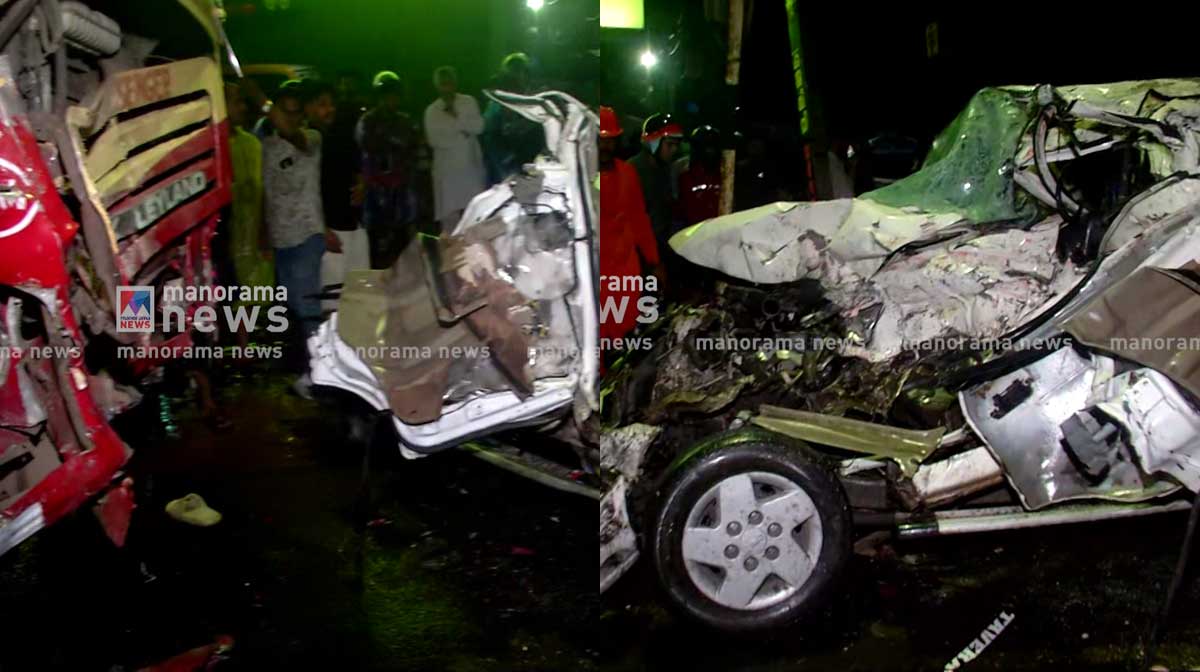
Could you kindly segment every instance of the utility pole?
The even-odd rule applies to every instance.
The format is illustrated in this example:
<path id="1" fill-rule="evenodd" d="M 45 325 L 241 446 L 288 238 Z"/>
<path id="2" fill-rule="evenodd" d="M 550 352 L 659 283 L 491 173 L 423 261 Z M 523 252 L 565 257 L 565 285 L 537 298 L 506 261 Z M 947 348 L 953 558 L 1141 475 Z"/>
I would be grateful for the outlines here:
<path id="1" fill-rule="evenodd" d="M 744 0 L 728 0 L 729 8 L 729 28 L 725 80 L 727 93 L 734 99 L 730 103 L 736 106 L 737 100 L 737 91 L 740 75 L 740 66 L 744 16 Z M 723 215 L 732 212 L 734 200 L 734 183 L 736 164 L 736 148 L 729 148 L 722 151 L 720 204 L 719 213 Z M 736 116 L 731 114 L 731 120 Z"/>
<path id="2" fill-rule="evenodd" d="M 818 105 L 819 101 L 809 86 L 808 82 L 800 17 L 800 0 L 786 0 L 789 37 L 800 130 L 806 176 L 805 190 L 809 199 L 833 198 L 832 171 L 827 154 L 828 144 L 824 129 L 822 111 Z"/>

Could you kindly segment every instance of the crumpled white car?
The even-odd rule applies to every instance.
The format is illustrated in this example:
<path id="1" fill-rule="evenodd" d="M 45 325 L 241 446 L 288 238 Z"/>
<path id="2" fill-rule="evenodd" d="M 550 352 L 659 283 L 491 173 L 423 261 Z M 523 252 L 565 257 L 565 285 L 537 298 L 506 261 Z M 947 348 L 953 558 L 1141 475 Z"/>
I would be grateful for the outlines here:
<path id="1" fill-rule="evenodd" d="M 438 238 L 422 236 L 409 245 L 391 269 L 349 272 L 336 311 L 309 342 L 313 383 L 351 392 L 377 411 L 391 413 L 401 452 L 408 457 L 426 455 L 510 428 L 549 425 L 568 417 L 585 418 L 597 409 L 597 303 L 594 282 L 597 200 L 595 192 L 597 116 L 569 95 L 552 91 L 529 96 L 494 91 L 489 96 L 545 129 L 546 148 L 533 164 L 473 199 L 452 231 Z"/>
<path id="2" fill-rule="evenodd" d="M 858 198 L 810 203 L 778 203 L 705 221 L 675 234 L 670 246 L 686 260 L 723 273 L 727 281 L 710 303 L 676 311 L 651 352 L 605 392 L 606 404 L 617 405 L 601 451 L 609 486 L 601 507 L 600 587 L 609 587 L 647 551 L 671 602 L 684 614 L 714 628 L 742 632 L 780 627 L 818 613 L 835 590 L 857 531 L 882 527 L 902 537 L 955 534 L 1133 516 L 1190 508 L 1189 496 L 1200 489 L 1200 217 L 1200 79 L 1170 79 L 1069 87 L 1003 87 L 982 90 L 937 139 L 919 172 Z M 816 324 L 834 324 L 838 344 L 833 352 L 809 352 L 780 342 L 804 343 Z M 822 301 L 809 304 L 800 288 L 817 285 Z"/>

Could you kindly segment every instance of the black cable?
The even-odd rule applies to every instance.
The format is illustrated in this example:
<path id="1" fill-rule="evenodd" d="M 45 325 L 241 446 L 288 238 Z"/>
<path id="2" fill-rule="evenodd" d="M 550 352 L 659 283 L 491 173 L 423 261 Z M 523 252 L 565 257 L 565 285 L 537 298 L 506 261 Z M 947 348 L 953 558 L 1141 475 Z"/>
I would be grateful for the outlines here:
<path id="1" fill-rule="evenodd" d="M 1163 605 L 1152 624 L 1143 660 L 1143 670 L 1147 667 L 1152 659 L 1156 649 L 1160 630 L 1165 629 L 1166 622 L 1177 593 L 1182 583 L 1187 569 L 1195 531 L 1200 515 L 1200 494 L 1193 497 L 1193 503 L 1187 524 L 1183 542 L 1176 568 Z"/>

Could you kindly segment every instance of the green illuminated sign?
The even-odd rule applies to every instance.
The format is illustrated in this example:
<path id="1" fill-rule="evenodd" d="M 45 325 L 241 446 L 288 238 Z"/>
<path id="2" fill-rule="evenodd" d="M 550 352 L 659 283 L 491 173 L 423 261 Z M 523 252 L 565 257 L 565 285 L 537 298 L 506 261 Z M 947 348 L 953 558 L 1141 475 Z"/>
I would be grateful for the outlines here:
<path id="1" fill-rule="evenodd" d="M 600 0 L 600 27 L 611 28 L 644 29 L 644 0 Z"/>

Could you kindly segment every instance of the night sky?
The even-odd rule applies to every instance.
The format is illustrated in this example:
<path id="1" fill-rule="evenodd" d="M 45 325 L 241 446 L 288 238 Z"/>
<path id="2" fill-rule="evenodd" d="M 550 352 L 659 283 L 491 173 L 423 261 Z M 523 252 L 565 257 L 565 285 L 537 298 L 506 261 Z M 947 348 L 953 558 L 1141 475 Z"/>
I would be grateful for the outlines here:
<path id="1" fill-rule="evenodd" d="M 556 0 L 535 14 L 525 6 L 525 0 L 290 0 L 290 8 L 269 10 L 264 0 L 248 2 L 227 2 L 228 19 L 225 27 L 242 63 L 289 63 L 315 66 L 326 73 L 354 70 L 366 77 L 382 68 L 394 70 L 407 80 L 410 94 L 419 100 L 434 97 L 431 78 L 434 67 L 451 64 L 458 69 L 461 89 L 477 94 L 494 74 L 503 56 L 513 51 L 524 51 L 534 58 L 537 79 L 557 85 L 568 82 L 578 95 L 585 96 L 588 63 L 589 29 L 594 37 L 599 0 Z"/>
<path id="2" fill-rule="evenodd" d="M 1200 54 L 1195 47 L 1197 10 L 1111 12 L 1073 3 L 1062 8 L 1006 3 L 961 3 L 937 8 L 910 2 L 885 7 L 872 3 L 802 2 L 800 8 L 808 78 L 831 137 L 851 140 L 886 131 L 910 134 L 926 141 L 944 127 L 979 88 L 992 85 L 1049 83 L 1057 85 L 1200 75 Z M 681 16 L 697 17 L 705 30 L 692 29 L 684 43 L 696 44 L 704 55 L 707 76 L 718 81 L 723 77 L 725 25 L 703 21 L 704 5 L 700 0 L 646 0 L 647 31 L 604 31 L 604 97 L 632 115 L 642 115 L 662 107 L 667 89 L 680 70 L 682 54 L 668 55 Z M 797 125 L 784 0 L 746 0 L 753 8 L 745 29 L 739 97 L 745 124 Z M 651 46 L 663 57 L 653 76 L 658 95 L 634 91 L 646 78 L 637 65 L 637 52 Z M 938 53 L 927 54 L 926 34 L 929 24 L 937 25 Z"/>

